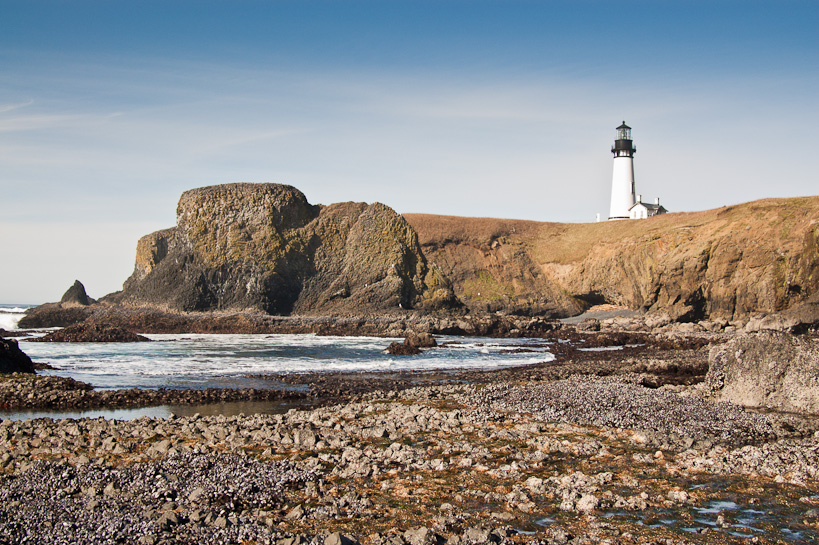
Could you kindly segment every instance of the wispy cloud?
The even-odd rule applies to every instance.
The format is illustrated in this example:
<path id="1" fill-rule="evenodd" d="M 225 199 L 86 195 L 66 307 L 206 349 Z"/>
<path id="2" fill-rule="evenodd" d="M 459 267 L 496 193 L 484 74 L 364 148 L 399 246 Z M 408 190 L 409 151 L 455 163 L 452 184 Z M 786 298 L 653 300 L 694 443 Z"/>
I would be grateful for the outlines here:
<path id="1" fill-rule="evenodd" d="M 89 120 L 83 116 L 69 115 L 57 115 L 34 114 L 9 117 L 4 116 L 0 117 L 0 132 L 16 132 L 40 130 L 45 130 L 77 126 L 78 121 Z"/>
<path id="2" fill-rule="evenodd" d="M 11 111 L 29 106 L 35 102 L 33 100 L 29 100 L 21 103 L 13 104 L 0 104 L 0 114 L 2 114 Z"/>

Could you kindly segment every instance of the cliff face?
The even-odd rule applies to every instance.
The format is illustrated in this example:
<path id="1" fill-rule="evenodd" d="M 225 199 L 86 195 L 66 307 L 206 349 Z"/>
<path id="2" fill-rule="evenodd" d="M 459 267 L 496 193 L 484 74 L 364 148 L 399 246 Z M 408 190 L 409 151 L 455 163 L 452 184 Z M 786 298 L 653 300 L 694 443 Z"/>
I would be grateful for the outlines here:
<path id="1" fill-rule="evenodd" d="M 420 242 L 430 262 L 437 263 L 452 281 L 455 294 L 469 307 L 545 313 L 560 316 L 576 314 L 583 304 L 611 303 L 638 309 L 666 312 L 676 319 L 744 319 L 756 311 L 773 312 L 787 309 L 819 292 L 819 197 L 784 199 L 771 199 L 696 213 L 667 214 L 648 219 L 584 224 L 565 224 L 449 217 L 411 214 L 404 217 L 418 230 Z"/>
<path id="2" fill-rule="evenodd" d="M 456 295 L 461 301 L 473 310 L 494 312 L 501 310 L 523 315 L 539 315 L 563 317 L 576 315 L 583 311 L 584 303 L 571 295 L 558 281 L 554 272 L 542 266 L 537 260 L 532 243 L 545 224 L 530 221 L 406 214 L 405 218 L 418 232 L 422 247 L 430 263 L 436 265 L 451 282 Z"/>
<path id="3" fill-rule="evenodd" d="M 177 210 L 177 226 L 145 236 L 138 242 L 135 269 L 118 298 L 120 302 L 178 310 L 256 309 L 273 314 L 362 312 L 423 306 L 445 306 L 453 302 L 451 288 L 436 285 L 436 272 L 428 267 L 414 231 L 401 216 L 382 204 L 344 203 L 323 207 L 309 204 L 304 195 L 293 187 L 275 184 L 229 184 L 190 190 L 181 196 Z"/>

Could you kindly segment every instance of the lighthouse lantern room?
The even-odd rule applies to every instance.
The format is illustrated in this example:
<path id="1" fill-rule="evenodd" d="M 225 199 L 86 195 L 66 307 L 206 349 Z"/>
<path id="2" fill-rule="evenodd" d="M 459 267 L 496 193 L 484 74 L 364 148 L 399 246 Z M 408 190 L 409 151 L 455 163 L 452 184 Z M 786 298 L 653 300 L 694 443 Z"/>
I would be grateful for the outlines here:
<path id="1" fill-rule="evenodd" d="M 617 129 L 617 137 L 611 151 L 614 156 L 614 161 L 612 181 L 611 202 L 609 220 L 630 219 L 630 208 L 635 205 L 635 185 L 634 178 L 633 157 L 636 152 L 631 135 L 631 128 L 623 122 Z"/>

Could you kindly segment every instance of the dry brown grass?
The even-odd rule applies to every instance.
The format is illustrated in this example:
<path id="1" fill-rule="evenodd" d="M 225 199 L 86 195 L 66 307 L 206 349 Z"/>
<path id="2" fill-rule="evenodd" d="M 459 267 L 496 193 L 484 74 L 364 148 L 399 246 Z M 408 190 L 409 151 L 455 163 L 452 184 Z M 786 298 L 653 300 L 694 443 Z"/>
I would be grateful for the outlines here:
<path id="1" fill-rule="evenodd" d="M 527 238 L 532 236 L 545 223 L 526 220 L 448 216 L 425 214 L 404 214 L 405 219 L 415 228 L 418 233 L 420 242 L 424 244 L 441 245 L 445 243 L 470 243 L 478 245 L 489 244 L 498 238 L 514 236 Z"/>
<path id="2" fill-rule="evenodd" d="M 682 236 L 710 241 L 730 233 L 740 233 L 743 240 L 762 240 L 782 246 L 801 243 L 801 236 L 793 237 L 809 228 L 811 223 L 819 220 L 819 196 L 760 200 L 698 212 L 671 213 L 644 220 L 591 223 L 558 223 L 508 219 L 476 218 L 422 214 L 404 214 L 405 219 L 417 230 L 422 245 L 439 247 L 448 244 L 467 244 L 482 246 L 502 237 L 527 246 L 535 260 L 541 263 L 570 263 L 583 260 L 596 245 L 614 243 L 628 239 L 648 241 L 663 237 Z"/>

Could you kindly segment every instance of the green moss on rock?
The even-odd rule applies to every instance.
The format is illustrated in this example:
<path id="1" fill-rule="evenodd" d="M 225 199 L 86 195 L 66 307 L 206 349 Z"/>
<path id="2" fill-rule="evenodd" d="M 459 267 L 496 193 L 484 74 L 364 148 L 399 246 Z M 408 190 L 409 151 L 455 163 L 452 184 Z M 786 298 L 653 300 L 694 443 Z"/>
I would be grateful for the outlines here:
<path id="1" fill-rule="evenodd" d="M 412 307 L 424 301 L 456 301 L 446 282 L 437 282 L 434 295 L 427 295 L 428 266 L 414 230 L 402 217 L 383 204 L 341 203 L 325 207 L 310 204 L 301 192 L 290 186 L 274 184 L 229 184 L 190 190 L 181 196 L 177 210 L 177 226 L 142 238 L 138 245 L 135 272 L 125 284 L 122 300 L 140 304 L 152 304 L 177 310 L 257 309 L 276 314 L 299 313 L 352 313 Z"/>

